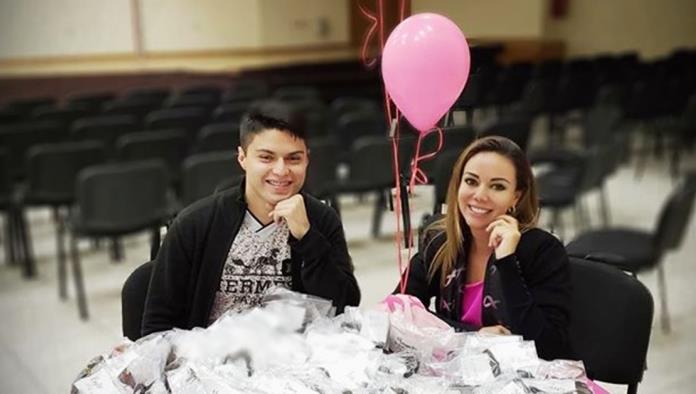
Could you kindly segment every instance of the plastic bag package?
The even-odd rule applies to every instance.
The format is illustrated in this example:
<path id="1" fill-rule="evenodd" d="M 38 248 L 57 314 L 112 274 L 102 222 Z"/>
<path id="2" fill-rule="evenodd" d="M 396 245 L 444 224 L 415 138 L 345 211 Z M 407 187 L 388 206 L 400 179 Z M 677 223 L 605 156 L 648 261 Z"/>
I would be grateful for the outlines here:
<path id="1" fill-rule="evenodd" d="M 328 301 L 283 290 L 271 292 L 263 307 L 225 314 L 207 328 L 188 330 L 175 329 L 142 338 L 135 342 L 125 340 L 111 352 L 93 359 L 72 385 L 72 393 L 146 393 L 153 394 L 176 393 L 400 393 L 548 393 L 559 394 L 568 392 L 589 393 L 582 363 L 564 360 L 546 361 L 538 360 L 533 342 L 524 341 L 518 336 L 495 336 L 472 333 L 456 333 L 411 298 L 391 298 L 393 308 L 366 310 L 348 307 L 342 315 L 334 316 Z"/>
<path id="2" fill-rule="evenodd" d="M 315 320 L 322 317 L 334 317 L 336 310 L 331 301 L 319 297 L 297 292 L 281 287 L 271 287 L 262 295 L 261 306 L 267 306 L 279 302 L 285 305 L 295 305 L 306 310 L 302 326 L 303 328 Z"/>
<path id="3" fill-rule="evenodd" d="M 428 360 L 441 360 L 457 348 L 458 342 L 454 329 L 427 310 L 417 298 L 400 294 L 388 296 L 383 302 L 384 308 L 390 311 L 389 318 L 390 326 L 386 345 L 389 350 L 396 352 L 407 350 L 414 351 L 422 358 Z"/>

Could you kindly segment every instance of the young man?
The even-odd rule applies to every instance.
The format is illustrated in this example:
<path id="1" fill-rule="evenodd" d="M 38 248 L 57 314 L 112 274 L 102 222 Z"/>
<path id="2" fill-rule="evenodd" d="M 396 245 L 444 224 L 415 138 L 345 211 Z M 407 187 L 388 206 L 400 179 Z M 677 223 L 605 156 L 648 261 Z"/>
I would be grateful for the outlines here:
<path id="1" fill-rule="evenodd" d="M 171 226 L 156 259 L 146 301 L 142 327 L 143 335 L 174 328 L 206 327 L 228 310 L 245 310 L 258 304 L 264 291 L 272 286 L 277 285 L 332 300 L 340 313 L 346 305 L 359 305 L 360 295 L 341 224 L 334 210 L 301 191 L 309 159 L 304 134 L 289 121 L 289 112 L 280 107 L 272 105 L 244 117 L 240 129 L 239 163 L 246 173 L 240 185 L 197 202 L 182 211 Z"/>

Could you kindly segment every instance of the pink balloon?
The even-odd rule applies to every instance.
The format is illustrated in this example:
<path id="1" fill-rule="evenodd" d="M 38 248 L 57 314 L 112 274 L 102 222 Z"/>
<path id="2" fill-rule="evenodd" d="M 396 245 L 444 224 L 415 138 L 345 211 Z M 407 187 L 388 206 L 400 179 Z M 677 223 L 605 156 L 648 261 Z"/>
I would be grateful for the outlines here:
<path id="1" fill-rule="evenodd" d="M 382 75 L 387 91 L 396 105 L 411 124 L 423 134 L 433 128 L 459 97 L 467 81 L 470 67 L 470 55 L 467 41 L 458 26 L 446 17 L 431 13 L 415 14 L 402 21 L 391 33 L 384 47 L 382 58 Z"/>

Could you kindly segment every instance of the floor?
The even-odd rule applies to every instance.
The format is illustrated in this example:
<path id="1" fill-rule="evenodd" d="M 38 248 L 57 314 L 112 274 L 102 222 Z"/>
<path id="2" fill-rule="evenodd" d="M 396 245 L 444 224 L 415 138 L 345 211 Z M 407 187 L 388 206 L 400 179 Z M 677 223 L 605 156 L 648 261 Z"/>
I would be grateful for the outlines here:
<path id="1" fill-rule="evenodd" d="M 108 351 L 121 340 L 120 291 L 123 281 L 132 270 L 149 257 L 148 236 L 144 234 L 127 238 L 125 260 L 120 263 L 112 263 L 105 248 L 95 249 L 88 241 L 81 244 L 91 318 L 87 322 L 79 319 L 74 296 L 64 303 L 58 299 L 54 229 L 49 210 L 37 209 L 30 211 L 29 219 L 39 273 L 37 278 L 29 281 L 22 279 L 19 268 L 6 263 L 4 256 L 0 255 L 0 393 L 67 393 L 73 379 L 91 358 Z M 641 393 L 696 393 L 696 370 L 693 366 L 696 352 L 696 302 L 696 265 L 693 260 L 696 250 L 696 220 L 691 220 L 682 249 L 665 257 L 673 331 L 667 336 L 654 324 L 648 359 L 648 369 L 639 388 Z M 373 240 L 370 236 L 371 199 L 360 201 L 352 195 L 341 198 L 347 239 L 363 295 L 361 307 L 370 308 L 395 287 L 398 278 L 397 249 L 393 239 L 395 220 L 390 211 L 383 218 L 382 237 Z M 613 224 L 651 229 L 664 199 L 673 186 L 665 163 L 651 161 L 642 177 L 636 178 L 634 165 L 625 165 L 610 178 L 607 185 Z M 412 200 L 414 221 L 418 222 L 423 213 L 430 209 L 433 190 L 428 186 L 420 186 Z M 639 277 L 655 295 L 656 276 L 651 272 Z M 596 195 L 590 195 L 585 199 L 591 213 L 596 214 Z M 696 169 L 696 155 L 692 154 L 683 164 L 683 168 Z M 626 392 L 623 386 L 606 385 L 612 393 Z M 565 221 L 573 223 L 570 211 Z M 574 230 L 570 228 L 566 237 L 571 237 Z M 598 220 L 595 214 L 593 222 L 597 226 Z M 542 225 L 548 216 L 542 215 Z"/>

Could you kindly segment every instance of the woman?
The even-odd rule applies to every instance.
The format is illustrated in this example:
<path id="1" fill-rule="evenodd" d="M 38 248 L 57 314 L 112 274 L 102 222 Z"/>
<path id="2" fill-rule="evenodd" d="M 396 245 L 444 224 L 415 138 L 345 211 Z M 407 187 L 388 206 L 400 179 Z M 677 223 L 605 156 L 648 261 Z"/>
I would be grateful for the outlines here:
<path id="1" fill-rule="evenodd" d="M 535 227 L 539 209 L 532 171 L 523 151 L 513 142 L 506 138 L 493 136 L 476 140 L 462 153 L 455 164 L 448 188 L 446 214 L 426 228 L 421 249 L 412 259 L 405 293 L 418 297 L 425 305 L 429 305 L 431 297 L 436 297 L 436 314 L 458 330 L 491 332 L 501 334 L 517 334 L 535 342 L 539 356 L 544 359 L 571 358 L 568 336 L 569 311 L 571 292 L 567 254 L 563 246 L 553 235 Z"/>

